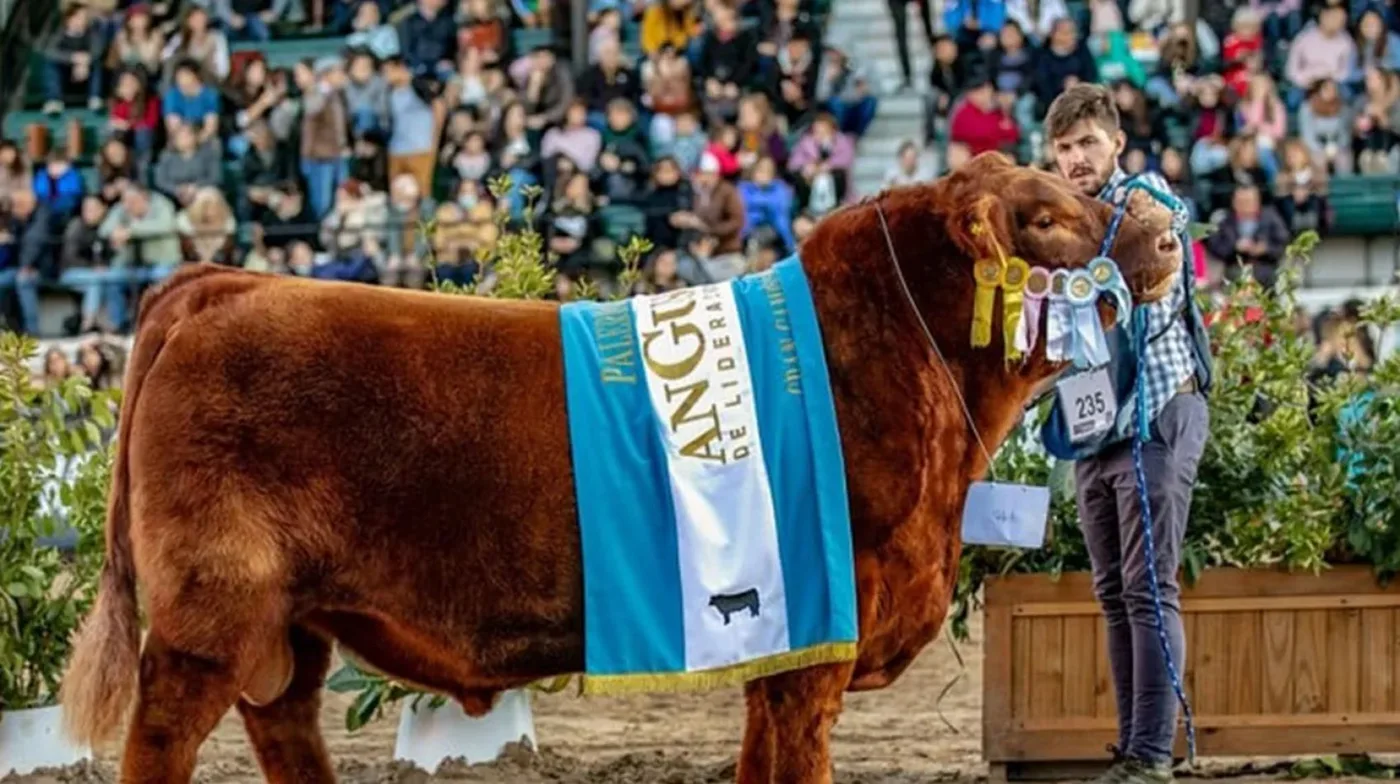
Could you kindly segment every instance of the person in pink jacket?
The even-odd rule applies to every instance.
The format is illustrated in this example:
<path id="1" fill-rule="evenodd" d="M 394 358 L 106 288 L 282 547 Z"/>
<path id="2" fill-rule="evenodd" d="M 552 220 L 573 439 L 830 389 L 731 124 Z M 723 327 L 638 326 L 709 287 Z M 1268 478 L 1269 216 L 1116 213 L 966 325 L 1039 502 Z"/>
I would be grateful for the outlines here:
<path id="1" fill-rule="evenodd" d="M 1290 46 L 1284 73 L 1289 83 L 1289 108 L 1296 108 L 1302 101 L 1304 94 L 1315 84 L 1324 80 L 1332 80 L 1342 85 L 1353 71 L 1357 55 L 1355 43 L 1347 31 L 1347 9 L 1344 3 L 1333 0 L 1320 11 L 1316 23 L 1307 27 Z"/>
<path id="2" fill-rule="evenodd" d="M 815 118 L 807 131 L 798 141 L 788 159 L 788 170 L 797 176 L 797 192 L 801 206 L 814 215 L 821 215 L 844 201 L 851 201 L 854 195 L 849 185 L 850 173 L 855 159 L 855 147 L 851 137 L 839 131 L 834 116 L 823 111 Z"/>

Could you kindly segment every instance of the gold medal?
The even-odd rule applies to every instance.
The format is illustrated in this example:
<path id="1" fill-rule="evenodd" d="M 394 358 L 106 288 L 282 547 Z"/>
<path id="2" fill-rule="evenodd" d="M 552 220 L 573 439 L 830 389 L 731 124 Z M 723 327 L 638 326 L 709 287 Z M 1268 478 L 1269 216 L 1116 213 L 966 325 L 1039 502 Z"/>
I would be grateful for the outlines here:
<path id="1" fill-rule="evenodd" d="M 1088 275 L 1072 275 L 1069 280 L 1067 293 L 1071 301 L 1077 303 L 1084 303 L 1092 300 L 1095 289 L 1093 281 Z"/>
<path id="2" fill-rule="evenodd" d="M 1002 271 L 1001 284 L 1003 291 L 1003 330 L 1005 358 L 1009 361 L 1020 358 L 1021 352 L 1015 347 L 1015 339 L 1022 314 L 1023 296 L 1030 274 L 1030 266 L 1020 257 L 1009 257 Z"/>
<path id="3" fill-rule="evenodd" d="M 1038 267 L 1032 269 L 1028 275 L 1025 290 L 1026 296 L 1034 298 L 1043 298 L 1049 293 L 1051 282 L 1051 276 L 1045 268 Z"/>
<path id="4" fill-rule="evenodd" d="M 974 275 L 976 284 L 971 342 L 972 347 L 979 347 L 989 345 L 991 337 L 992 314 L 996 289 L 1002 278 L 1002 264 L 994 259 L 981 259 L 974 264 Z"/>
<path id="5" fill-rule="evenodd" d="M 1093 264 L 1089 269 L 1095 283 L 1101 286 L 1105 286 L 1113 279 L 1113 269 L 1107 264 Z"/>

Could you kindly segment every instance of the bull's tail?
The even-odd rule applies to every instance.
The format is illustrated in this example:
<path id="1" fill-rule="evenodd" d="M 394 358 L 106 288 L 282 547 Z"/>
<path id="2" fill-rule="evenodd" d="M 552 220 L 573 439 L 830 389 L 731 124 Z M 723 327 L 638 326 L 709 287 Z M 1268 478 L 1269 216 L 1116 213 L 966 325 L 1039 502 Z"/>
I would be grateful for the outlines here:
<path id="1" fill-rule="evenodd" d="M 105 536 L 106 556 L 95 605 L 78 632 L 59 695 L 68 734 L 78 742 L 98 746 L 113 739 L 123 727 L 136 692 L 140 651 L 140 623 L 136 592 L 136 576 L 130 537 L 129 476 L 128 453 L 133 416 L 143 382 L 165 343 L 167 334 L 179 317 L 179 308 L 156 311 L 155 304 L 186 281 L 216 272 L 207 268 L 192 268 L 187 274 L 183 270 L 160 287 L 148 291 L 143 300 L 127 370 L 107 510 Z"/>

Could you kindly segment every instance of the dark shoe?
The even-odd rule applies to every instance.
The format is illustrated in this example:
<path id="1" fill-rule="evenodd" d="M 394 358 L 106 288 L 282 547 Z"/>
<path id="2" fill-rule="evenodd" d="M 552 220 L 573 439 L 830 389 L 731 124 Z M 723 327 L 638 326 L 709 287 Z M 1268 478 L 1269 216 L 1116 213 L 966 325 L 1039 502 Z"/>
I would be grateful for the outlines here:
<path id="1" fill-rule="evenodd" d="M 1171 784 L 1174 780 L 1172 768 L 1169 762 L 1161 762 L 1157 763 L 1134 759 L 1127 759 L 1122 763 L 1123 767 L 1122 778 L 1115 784 Z"/>
<path id="2" fill-rule="evenodd" d="M 1124 762 L 1120 761 L 1112 764 L 1110 767 L 1097 777 L 1091 780 L 1088 784 L 1126 784 L 1126 766 Z"/>

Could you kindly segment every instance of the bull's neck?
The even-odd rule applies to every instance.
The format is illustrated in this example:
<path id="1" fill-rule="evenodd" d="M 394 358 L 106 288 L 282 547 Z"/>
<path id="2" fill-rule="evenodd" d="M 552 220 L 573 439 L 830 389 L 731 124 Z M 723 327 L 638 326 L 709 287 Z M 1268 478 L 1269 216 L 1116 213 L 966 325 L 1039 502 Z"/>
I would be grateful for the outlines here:
<path id="1" fill-rule="evenodd" d="M 902 258 L 910 295 L 901 286 L 878 222 L 862 231 L 853 226 L 836 226 L 831 235 L 815 235 L 803 248 L 803 260 L 828 349 L 827 360 L 833 390 L 838 391 L 838 418 L 845 417 L 841 432 L 855 450 L 886 450 L 880 440 L 891 434 L 914 434 L 918 440 L 892 438 L 886 454 L 891 462 L 904 462 L 904 471 L 924 473 L 921 495 L 878 506 L 885 524 L 896 528 L 933 514 L 937 526 L 955 525 L 968 485 L 987 475 L 988 459 L 1017 424 L 1035 383 L 1008 369 L 994 347 L 971 349 L 966 344 L 967 329 L 955 330 L 962 309 L 946 304 L 965 294 L 970 315 L 971 290 L 950 293 L 946 280 L 941 288 Z M 920 253 L 953 253 L 952 249 L 911 241 L 902 243 L 896 233 L 895 247 L 918 248 Z M 936 351 L 920 324 L 915 308 L 921 313 L 939 346 Z M 859 219 L 848 212 L 839 216 L 843 223 Z M 898 451 L 912 445 L 917 450 L 906 455 Z M 937 509 L 947 503 L 954 509 Z"/>

